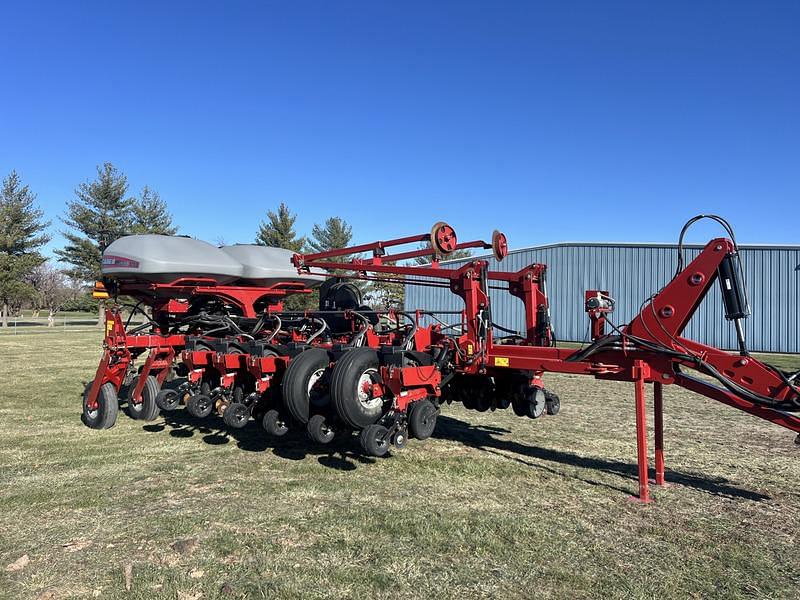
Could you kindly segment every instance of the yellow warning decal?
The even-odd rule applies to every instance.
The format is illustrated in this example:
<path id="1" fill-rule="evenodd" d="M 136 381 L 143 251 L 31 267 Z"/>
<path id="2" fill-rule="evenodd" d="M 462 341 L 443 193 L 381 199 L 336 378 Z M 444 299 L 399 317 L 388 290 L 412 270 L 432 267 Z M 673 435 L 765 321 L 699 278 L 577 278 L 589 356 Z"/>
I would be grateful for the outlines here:
<path id="1" fill-rule="evenodd" d="M 507 357 L 496 357 L 494 360 L 494 365 L 498 367 L 509 367 L 509 358 Z"/>

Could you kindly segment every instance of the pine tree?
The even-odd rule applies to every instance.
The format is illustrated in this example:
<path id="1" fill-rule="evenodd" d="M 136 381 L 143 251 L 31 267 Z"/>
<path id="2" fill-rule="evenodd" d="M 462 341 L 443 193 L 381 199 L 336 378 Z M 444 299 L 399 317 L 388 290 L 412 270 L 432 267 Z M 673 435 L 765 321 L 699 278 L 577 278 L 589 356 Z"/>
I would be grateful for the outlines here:
<path id="1" fill-rule="evenodd" d="M 75 199 L 68 202 L 66 216 L 61 219 L 72 231 L 63 232 L 68 244 L 62 249 L 54 250 L 60 261 L 71 265 L 64 271 L 67 276 L 80 281 L 90 282 L 100 278 L 101 256 L 103 251 L 114 240 L 130 232 L 133 223 L 132 214 L 133 200 L 126 198 L 128 187 L 126 176 L 118 171 L 111 163 L 105 163 L 102 167 L 98 167 L 96 180 L 80 184 L 75 191 Z"/>
<path id="2" fill-rule="evenodd" d="M 323 226 L 315 224 L 312 229 L 312 238 L 303 240 L 309 251 L 318 252 L 345 247 L 349 244 L 352 237 L 352 227 L 339 217 L 330 217 Z M 319 304 L 319 293 L 317 289 L 311 294 L 302 296 L 298 295 L 289 298 L 286 303 L 288 310 L 312 310 L 317 308 Z M 347 261 L 350 257 L 337 257 L 336 261 Z"/>
<path id="3" fill-rule="evenodd" d="M 97 178 L 93 181 L 80 184 L 75 191 L 75 198 L 67 203 L 67 215 L 62 218 L 63 222 L 74 231 L 63 232 L 68 244 L 62 249 L 54 250 L 60 261 L 71 265 L 63 272 L 69 277 L 75 280 L 87 283 L 100 278 L 102 253 L 114 240 L 129 233 L 133 225 L 132 211 L 134 200 L 126 198 L 128 188 L 127 177 L 119 171 L 109 162 L 97 168 Z M 104 306 L 100 303 L 98 319 L 98 325 L 102 325 L 104 318 Z"/>
<path id="4" fill-rule="evenodd" d="M 11 303 L 18 303 L 25 299 L 34 295 L 36 290 L 26 281 L 30 273 L 45 261 L 40 252 L 41 247 L 49 241 L 49 237 L 44 232 L 49 223 L 42 220 L 43 212 L 34 205 L 35 197 L 27 185 L 22 185 L 20 176 L 13 170 L 2 184 L 0 191 L 0 303 L 2 303 L 2 327 L 8 327 L 8 308 Z"/>
<path id="5" fill-rule="evenodd" d="M 166 202 L 162 199 L 158 193 L 145 186 L 142 190 L 140 197 L 134 200 L 132 204 L 132 220 L 131 233 L 138 234 L 151 234 L 174 235 L 178 229 L 173 224 L 171 215 L 168 210 Z"/>
<path id="6" fill-rule="evenodd" d="M 352 235 L 352 227 L 345 221 L 339 217 L 331 217 L 326 220 L 324 226 L 315 224 L 312 229 L 312 238 L 308 243 L 314 252 L 323 252 L 329 250 L 343 248 L 349 245 Z M 336 260 L 340 262 L 346 259 L 343 257 Z"/>
<path id="7" fill-rule="evenodd" d="M 261 222 L 256 238 L 256 244 L 287 249 L 296 252 L 300 252 L 305 245 L 306 241 L 305 237 L 297 237 L 294 226 L 297 216 L 291 213 L 289 209 L 285 203 L 281 202 L 278 208 L 277 213 L 269 210 L 267 214 L 268 220 Z"/>

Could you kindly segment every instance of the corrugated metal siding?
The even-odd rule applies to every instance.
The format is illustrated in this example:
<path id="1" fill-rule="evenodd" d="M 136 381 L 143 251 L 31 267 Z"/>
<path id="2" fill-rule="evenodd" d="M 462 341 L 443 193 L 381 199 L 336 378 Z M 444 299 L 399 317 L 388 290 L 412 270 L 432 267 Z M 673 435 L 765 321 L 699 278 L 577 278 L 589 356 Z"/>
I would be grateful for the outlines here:
<path id="1" fill-rule="evenodd" d="M 677 248 L 673 245 L 623 245 L 574 243 L 531 248 L 512 252 L 500 264 L 489 256 L 490 270 L 515 271 L 533 263 L 548 264 L 548 287 L 553 323 L 558 340 L 579 342 L 585 340 L 589 320 L 584 311 L 584 291 L 588 289 L 606 289 L 618 301 L 612 318 L 617 326 L 626 323 L 637 314 L 643 301 L 671 280 L 677 265 Z M 753 351 L 800 353 L 800 272 L 794 271 L 800 263 L 800 247 L 741 246 L 740 250 L 753 315 L 745 321 L 748 345 Z M 736 349 L 734 328 L 724 317 L 721 295 L 715 286 L 685 330 L 684 336 L 721 348 Z M 464 302 L 447 290 L 410 285 L 406 289 L 406 308 L 443 311 L 461 310 Z M 502 291 L 491 290 L 493 318 L 498 325 L 517 330 L 525 329 L 521 301 Z M 686 264 L 696 257 L 701 247 L 688 247 L 685 252 Z M 454 269 L 465 261 L 456 261 L 442 265 Z"/>

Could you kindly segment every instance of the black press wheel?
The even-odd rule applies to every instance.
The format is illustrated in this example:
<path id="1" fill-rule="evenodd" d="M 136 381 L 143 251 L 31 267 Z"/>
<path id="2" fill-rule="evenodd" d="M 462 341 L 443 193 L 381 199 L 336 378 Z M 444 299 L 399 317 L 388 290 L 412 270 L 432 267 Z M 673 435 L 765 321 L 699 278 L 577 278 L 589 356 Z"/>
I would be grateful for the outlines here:
<path id="1" fill-rule="evenodd" d="M 136 403 L 133 398 L 134 391 L 138 383 L 139 377 L 134 379 L 129 389 L 127 413 L 130 417 L 137 420 L 152 421 L 159 415 L 159 408 L 156 402 L 156 397 L 159 392 L 160 385 L 158 381 L 154 376 L 151 375 L 146 378 L 141 394 L 141 402 Z"/>
<path id="2" fill-rule="evenodd" d="M 528 401 L 523 397 L 515 397 L 511 402 L 511 404 L 514 414 L 519 417 L 523 417 L 528 416 Z"/>
<path id="3" fill-rule="evenodd" d="M 208 395 L 204 394 L 197 394 L 190 397 L 186 404 L 186 408 L 190 415 L 197 418 L 204 418 L 209 416 L 213 409 L 213 403 Z"/>
<path id="4" fill-rule="evenodd" d="M 327 351 L 317 348 L 313 348 L 303 352 L 291 360 L 282 380 L 282 393 L 284 405 L 291 416 L 299 422 L 304 424 L 308 423 L 312 414 L 325 408 L 330 402 L 329 390 L 330 360 Z"/>
<path id="5" fill-rule="evenodd" d="M 161 389 L 155 397 L 155 404 L 162 410 L 166 412 L 172 411 L 178 408 L 180 404 L 181 397 L 177 390 L 173 389 Z"/>
<path id="6" fill-rule="evenodd" d="M 412 436 L 418 439 L 423 440 L 429 438 L 433 433 L 438 415 L 439 410 L 430 400 L 426 399 L 411 404 L 409 408 L 408 415 L 409 431 Z"/>
<path id="7" fill-rule="evenodd" d="M 344 422 L 356 429 L 362 429 L 377 422 L 383 416 L 385 398 L 374 394 L 373 385 L 380 382 L 379 367 L 379 358 L 377 352 L 368 348 L 356 348 L 344 354 L 342 358 L 338 360 L 334 368 L 331 380 L 331 397 L 337 413 Z"/>
<path id="8" fill-rule="evenodd" d="M 96 406 L 90 408 L 88 405 L 88 395 L 93 382 L 89 382 L 84 390 L 83 401 L 82 422 L 88 427 L 94 429 L 106 429 L 113 426 L 117 418 L 119 407 L 119 401 L 116 389 L 112 383 L 108 382 L 102 385 L 98 392 Z"/>
<path id="9" fill-rule="evenodd" d="M 335 432 L 323 415 L 315 414 L 309 420 L 307 426 L 307 431 L 312 441 L 321 444 L 327 444 L 331 442 L 335 436 Z"/>
<path id="10" fill-rule="evenodd" d="M 397 449 L 401 449 L 405 447 L 407 443 L 408 439 L 408 432 L 404 429 L 398 429 L 391 437 L 391 442 Z"/>
<path id="11" fill-rule="evenodd" d="M 287 434 L 289 430 L 287 420 L 275 409 L 266 410 L 262 420 L 262 425 L 265 431 L 272 436 L 281 437 Z"/>
<path id="12" fill-rule="evenodd" d="M 475 409 L 479 412 L 487 412 L 492 406 L 490 398 L 483 394 L 481 389 L 476 396 L 474 401 Z"/>
<path id="13" fill-rule="evenodd" d="M 560 400 L 559 396 L 551 392 L 545 391 L 546 401 L 546 410 L 547 414 L 553 416 L 558 414 L 560 410 Z"/>
<path id="14" fill-rule="evenodd" d="M 361 431 L 359 438 L 360 443 L 364 451 L 369 455 L 377 457 L 385 456 L 389 450 L 390 441 L 387 428 L 378 424 L 371 424 Z"/>
<path id="15" fill-rule="evenodd" d="M 223 420 L 227 426 L 236 429 L 244 428 L 248 423 L 250 416 L 249 408 L 243 402 L 233 402 L 228 405 L 223 414 Z"/>

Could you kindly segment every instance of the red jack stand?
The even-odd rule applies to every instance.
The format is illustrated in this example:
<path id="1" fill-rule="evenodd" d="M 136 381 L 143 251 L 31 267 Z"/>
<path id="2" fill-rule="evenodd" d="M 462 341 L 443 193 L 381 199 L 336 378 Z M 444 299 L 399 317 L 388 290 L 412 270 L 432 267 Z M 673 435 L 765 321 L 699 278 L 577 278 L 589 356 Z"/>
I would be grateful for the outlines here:
<path id="1" fill-rule="evenodd" d="M 640 503 L 647 503 L 651 502 L 649 491 L 649 469 L 647 443 L 647 428 L 645 398 L 645 381 L 649 373 L 649 366 L 642 361 L 636 361 L 633 368 L 635 389 L 635 403 L 637 446 L 637 453 L 639 488 L 639 495 L 630 498 Z"/>
<path id="2" fill-rule="evenodd" d="M 637 453 L 639 488 L 639 494 L 629 499 L 644 504 L 652 502 L 649 487 L 649 464 L 647 444 L 646 395 L 645 383 L 649 373 L 648 365 L 638 360 L 634 368 L 636 412 Z M 654 382 L 654 422 L 655 468 L 655 485 L 666 486 L 665 479 L 663 428 L 663 385 L 659 382 Z"/>
<path id="3" fill-rule="evenodd" d="M 655 449 L 655 484 L 659 486 L 666 486 L 665 479 L 664 445 L 663 434 L 663 385 L 659 382 L 654 382 L 654 427 Z"/>

